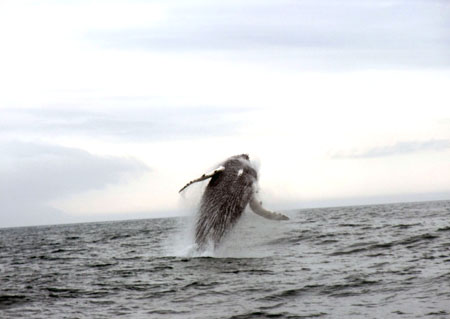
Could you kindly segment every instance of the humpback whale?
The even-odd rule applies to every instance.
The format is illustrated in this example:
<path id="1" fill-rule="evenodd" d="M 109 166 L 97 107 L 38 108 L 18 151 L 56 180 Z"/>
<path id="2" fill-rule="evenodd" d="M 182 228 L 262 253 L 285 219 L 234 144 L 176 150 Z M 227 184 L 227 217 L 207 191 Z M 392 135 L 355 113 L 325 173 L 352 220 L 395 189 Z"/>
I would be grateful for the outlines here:
<path id="1" fill-rule="evenodd" d="M 189 182 L 184 187 L 180 189 L 179 193 L 183 192 L 185 189 L 194 183 L 210 179 L 203 193 L 200 204 L 195 227 L 195 242 L 199 250 L 203 250 L 208 243 L 211 241 L 216 249 L 222 240 L 238 221 L 247 206 L 249 206 L 253 212 L 265 218 L 273 220 L 285 220 L 289 219 L 287 216 L 267 210 L 263 207 L 261 202 L 258 198 L 258 188 L 257 183 L 258 177 L 256 169 L 252 164 L 247 154 L 242 154 L 233 156 L 227 159 L 211 172 Z"/>

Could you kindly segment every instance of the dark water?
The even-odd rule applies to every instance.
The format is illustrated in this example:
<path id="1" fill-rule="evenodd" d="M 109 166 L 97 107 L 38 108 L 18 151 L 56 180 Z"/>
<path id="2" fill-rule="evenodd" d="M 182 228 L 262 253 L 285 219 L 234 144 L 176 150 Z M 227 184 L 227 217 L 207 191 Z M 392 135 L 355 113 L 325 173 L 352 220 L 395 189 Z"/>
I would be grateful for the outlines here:
<path id="1" fill-rule="evenodd" d="M 286 222 L 267 221 L 248 212 L 222 248 L 211 257 L 187 257 L 189 249 L 189 238 L 187 218 L 163 219 L 26 228 L 0 229 L 0 318 L 183 318 L 450 318 L 450 201 L 302 210 L 286 212 L 292 219 Z"/>

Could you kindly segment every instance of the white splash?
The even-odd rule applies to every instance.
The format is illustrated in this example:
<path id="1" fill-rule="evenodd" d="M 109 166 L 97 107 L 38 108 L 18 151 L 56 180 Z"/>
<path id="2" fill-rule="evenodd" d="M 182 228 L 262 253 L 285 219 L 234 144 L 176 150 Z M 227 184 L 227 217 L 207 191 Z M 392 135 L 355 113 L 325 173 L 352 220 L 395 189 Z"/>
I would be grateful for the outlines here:
<path id="1" fill-rule="evenodd" d="M 214 248 L 212 241 L 208 244 L 206 248 L 199 251 L 197 245 L 194 240 L 195 228 L 195 212 L 179 220 L 177 226 L 165 244 L 165 255 L 169 256 L 191 258 L 207 257 L 220 258 L 260 258 L 269 256 L 273 254 L 271 247 L 267 245 L 271 238 L 276 238 L 281 236 L 284 229 L 281 224 L 275 223 L 260 217 L 249 211 L 246 211 L 237 224 L 225 238 L 218 248 Z"/>

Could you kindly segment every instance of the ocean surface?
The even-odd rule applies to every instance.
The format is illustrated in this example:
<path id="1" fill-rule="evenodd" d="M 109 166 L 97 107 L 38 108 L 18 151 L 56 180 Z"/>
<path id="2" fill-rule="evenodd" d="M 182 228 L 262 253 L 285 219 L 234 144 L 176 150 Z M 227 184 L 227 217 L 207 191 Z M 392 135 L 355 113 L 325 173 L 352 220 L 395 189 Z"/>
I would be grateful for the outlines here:
<path id="1" fill-rule="evenodd" d="M 450 318 L 450 201 L 429 202 L 296 210 L 283 212 L 292 219 L 283 222 L 269 221 L 247 211 L 220 249 L 197 256 L 192 251 L 192 217 L 0 229 L 0 318 L 279 318 Z"/>

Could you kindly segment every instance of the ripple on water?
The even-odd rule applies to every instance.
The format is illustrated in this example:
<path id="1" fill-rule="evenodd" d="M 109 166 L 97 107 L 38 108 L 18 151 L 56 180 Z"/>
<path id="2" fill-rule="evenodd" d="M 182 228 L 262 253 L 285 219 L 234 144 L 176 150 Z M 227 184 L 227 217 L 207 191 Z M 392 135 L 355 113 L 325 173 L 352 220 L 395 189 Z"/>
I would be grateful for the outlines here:
<path id="1" fill-rule="evenodd" d="M 204 256 L 169 253 L 169 247 L 171 237 L 182 237 L 181 251 L 188 252 L 192 241 L 185 237 L 186 219 L 164 219 L 8 229 L 0 229 L 0 317 L 5 319 L 28 318 L 60 318 L 64 317 L 95 318 L 181 318 L 367 318 L 376 316 L 380 318 L 449 318 L 450 283 L 450 202 L 441 202 L 313 209 L 288 212 L 291 221 L 276 223 L 248 214 L 224 243 L 223 248 Z"/>

